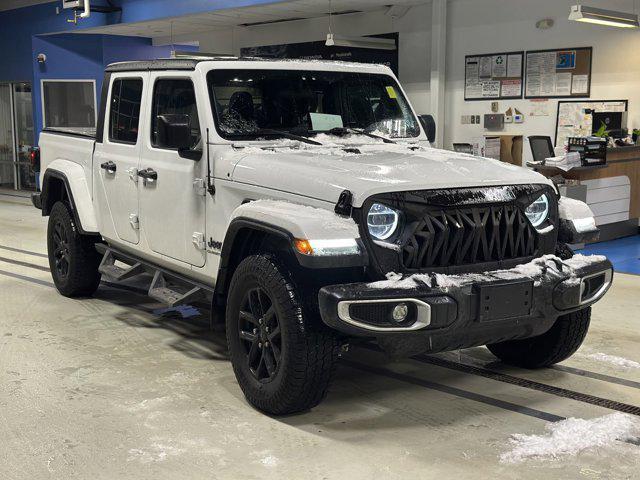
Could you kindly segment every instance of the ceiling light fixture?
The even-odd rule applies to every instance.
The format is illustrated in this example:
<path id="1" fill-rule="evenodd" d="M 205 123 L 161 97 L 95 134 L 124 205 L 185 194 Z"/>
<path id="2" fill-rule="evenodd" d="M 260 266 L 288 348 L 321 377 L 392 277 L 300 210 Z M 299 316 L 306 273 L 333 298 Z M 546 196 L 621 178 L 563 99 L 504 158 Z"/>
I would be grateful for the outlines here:
<path id="1" fill-rule="evenodd" d="M 326 46 L 331 47 L 343 47 L 360 48 L 384 50 L 397 50 L 396 40 L 392 39 L 369 37 L 352 37 L 336 35 L 331 33 L 327 35 Z"/>
<path id="2" fill-rule="evenodd" d="M 570 11 L 569 20 L 588 23 L 625 28 L 638 28 L 640 25 L 638 15 L 634 14 L 579 5 L 573 5 Z"/>

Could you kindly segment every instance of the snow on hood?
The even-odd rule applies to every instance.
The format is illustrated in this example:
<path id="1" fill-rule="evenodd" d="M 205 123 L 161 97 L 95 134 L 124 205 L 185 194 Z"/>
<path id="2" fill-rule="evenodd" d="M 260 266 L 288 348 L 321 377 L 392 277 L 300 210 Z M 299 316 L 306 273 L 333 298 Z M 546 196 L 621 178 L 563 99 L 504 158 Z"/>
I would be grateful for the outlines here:
<path id="1" fill-rule="evenodd" d="M 354 206 L 359 207 L 371 195 L 389 192 L 464 187 L 474 187 L 525 184 L 552 184 L 545 177 L 531 170 L 495 160 L 459 153 L 420 146 L 416 144 L 385 144 L 369 138 L 364 141 L 360 135 L 341 139 L 324 136 L 313 138 L 327 143 L 322 146 L 315 146 L 287 140 L 271 142 L 263 147 L 255 145 L 236 149 L 229 160 L 235 167 L 232 174 L 233 180 L 306 196 L 335 203 L 343 190 L 350 190 L 354 196 Z M 333 138 L 332 144 L 327 142 L 327 138 Z"/>
<path id="2" fill-rule="evenodd" d="M 233 214 L 233 218 L 249 217 L 267 223 L 280 225 L 297 238 L 310 239 L 330 239 L 359 238 L 359 232 L 358 227 L 353 219 L 339 216 L 332 211 L 293 203 L 284 201 L 263 199 L 246 203 L 237 208 Z"/>

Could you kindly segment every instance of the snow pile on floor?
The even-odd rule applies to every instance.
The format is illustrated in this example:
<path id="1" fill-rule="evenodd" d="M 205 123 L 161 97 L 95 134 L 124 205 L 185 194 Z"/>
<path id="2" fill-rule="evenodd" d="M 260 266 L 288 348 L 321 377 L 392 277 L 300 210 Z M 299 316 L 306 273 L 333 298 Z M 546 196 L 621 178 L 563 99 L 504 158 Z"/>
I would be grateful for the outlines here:
<path id="1" fill-rule="evenodd" d="M 500 280 L 512 280 L 527 277 L 536 280 L 548 273 L 560 275 L 560 263 L 570 268 L 568 272 L 563 266 L 562 274 L 570 274 L 570 279 L 575 277 L 577 270 L 602 261 L 607 260 L 605 256 L 593 255 L 587 256 L 579 254 L 568 260 L 563 260 L 553 255 L 547 255 L 535 259 L 528 263 L 519 265 L 511 269 L 491 271 L 480 273 L 474 273 L 454 275 L 436 274 L 418 274 L 403 278 L 401 275 L 393 273 L 387 274 L 387 280 L 371 283 L 367 286 L 372 288 L 381 289 L 395 288 L 400 289 L 411 289 L 425 286 L 431 288 L 439 288 L 446 291 L 451 288 L 462 287 L 473 283 Z"/>
<path id="2" fill-rule="evenodd" d="M 634 440 L 640 435 L 640 418 L 630 415 L 617 412 L 612 414 L 589 420 L 574 418 L 546 425 L 547 435 L 534 435 L 514 434 L 511 439 L 513 449 L 500 455 L 500 462 L 505 463 L 517 463 L 529 459 L 555 459 L 562 456 L 574 456 L 587 449 L 615 446 L 617 441 Z"/>
<path id="3" fill-rule="evenodd" d="M 274 217 L 280 219 L 290 220 L 296 223 L 307 221 L 315 224 L 322 228 L 326 233 L 338 234 L 344 238 L 360 238 L 358 227 L 354 220 L 350 218 L 342 217 L 329 210 L 278 200 L 257 200 L 241 205 L 234 213 L 235 218 L 242 217 L 245 211 L 252 214 L 257 214 L 259 218 L 266 221 Z"/>
<path id="4" fill-rule="evenodd" d="M 583 355 L 587 358 L 598 361 L 609 363 L 620 367 L 629 369 L 634 368 L 640 369 L 640 363 L 632 360 L 627 359 L 622 357 L 610 355 L 603 353 L 596 353 L 592 354 Z"/>

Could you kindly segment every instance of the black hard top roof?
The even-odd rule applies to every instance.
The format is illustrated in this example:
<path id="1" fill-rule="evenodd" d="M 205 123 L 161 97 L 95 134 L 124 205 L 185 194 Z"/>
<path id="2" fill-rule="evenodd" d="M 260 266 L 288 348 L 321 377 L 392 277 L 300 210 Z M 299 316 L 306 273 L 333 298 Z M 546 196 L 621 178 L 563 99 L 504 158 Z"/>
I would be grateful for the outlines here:
<path id="1" fill-rule="evenodd" d="M 130 61 L 114 63 L 107 66 L 106 72 L 143 71 L 180 70 L 194 70 L 198 64 L 202 62 L 221 61 L 260 61 L 264 62 L 275 61 L 281 61 L 284 59 L 255 57 L 246 57 L 224 56 L 208 57 L 204 57 L 166 59 L 162 59 L 143 61 Z"/>
<path id="2" fill-rule="evenodd" d="M 131 61 L 114 63 L 107 66 L 106 72 L 148 71 L 179 70 L 195 70 L 196 66 L 201 62 L 230 61 L 278 62 L 289 61 L 314 63 L 323 62 L 316 60 L 292 59 L 287 59 L 267 57 L 246 57 L 224 56 L 208 57 L 202 56 L 202 57 L 148 60 L 149 61 Z M 332 60 L 326 62 L 350 64 L 354 62 L 343 62 Z"/>
<path id="3" fill-rule="evenodd" d="M 107 66 L 105 70 L 107 72 L 140 71 L 175 70 L 194 70 L 198 63 L 205 61 L 225 60 L 228 61 L 238 60 L 238 57 L 226 57 L 206 58 L 188 58 L 162 59 L 143 61 L 131 61 L 114 63 Z"/>

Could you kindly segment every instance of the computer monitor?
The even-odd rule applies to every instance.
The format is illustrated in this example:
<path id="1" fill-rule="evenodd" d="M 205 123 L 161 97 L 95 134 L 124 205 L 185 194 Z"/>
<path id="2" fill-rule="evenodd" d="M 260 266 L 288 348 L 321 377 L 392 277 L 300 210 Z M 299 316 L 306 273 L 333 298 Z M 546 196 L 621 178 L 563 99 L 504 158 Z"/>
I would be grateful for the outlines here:
<path id="1" fill-rule="evenodd" d="M 609 135 L 614 138 L 621 138 L 627 135 L 627 112 L 593 112 L 592 115 L 593 120 L 592 129 L 593 134 L 597 133 L 601 128 L 604 123 L 606 130 L 610 132 Z"/>

